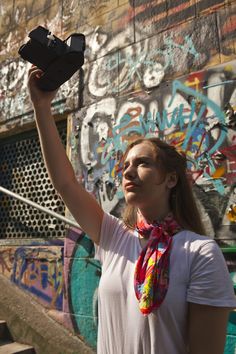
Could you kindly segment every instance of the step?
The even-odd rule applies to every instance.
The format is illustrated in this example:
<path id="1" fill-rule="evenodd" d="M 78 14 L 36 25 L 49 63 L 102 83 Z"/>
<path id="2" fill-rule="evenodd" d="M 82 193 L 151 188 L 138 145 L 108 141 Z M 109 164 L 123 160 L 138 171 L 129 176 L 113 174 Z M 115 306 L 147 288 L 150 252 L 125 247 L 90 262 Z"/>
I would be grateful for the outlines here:
<path id="1" fill-rule="evenodd" d="M 0 354 L 14 354 L 18 353 L 25 354 L 35 354 L 34 348 L 32 346 L 23 344 L 16 342 L 8 343 L 4 343 L 3 341 L 1 342 L 0 343 Z"/>
<path id="2" fill-rule="evenodd" d="M 12 339 L 8 328 L 7 325 L 6 321 L 2 320 L 0 320 L 0 340 L 2 339 L 6 340 L 4 339 Z"/>

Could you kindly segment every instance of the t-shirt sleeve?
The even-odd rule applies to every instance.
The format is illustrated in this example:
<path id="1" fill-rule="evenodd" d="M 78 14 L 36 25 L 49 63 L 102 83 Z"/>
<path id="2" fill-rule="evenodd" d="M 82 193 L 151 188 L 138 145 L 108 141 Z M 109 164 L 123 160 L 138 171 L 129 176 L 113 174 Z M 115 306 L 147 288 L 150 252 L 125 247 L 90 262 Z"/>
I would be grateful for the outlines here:
<path id="1" fill-rule="evenodd" d="M 123 224 L 119 219 L 107 213 L 104 213 L 101 229 L 99 246 L 95 244 L 95 256 L 94 258 L 98 260 L 102 263 L 103 263 L 106 256 L 108 252 L 109 252 L 114 248 L 116 243 L 119 242 L 118 238 L 120 237 Z"/>
<path id="2" fill-rule="evenodd" d="M 210 240 L 203 243 L 195 253 L 192 262 L 190 270 L 190 280 L 187 292 L 187 301 L 200 304 L 214 306 L 236 308 L 236 298 L 234 294 L 232 281 L 222 252 L 214 240 Z"/>

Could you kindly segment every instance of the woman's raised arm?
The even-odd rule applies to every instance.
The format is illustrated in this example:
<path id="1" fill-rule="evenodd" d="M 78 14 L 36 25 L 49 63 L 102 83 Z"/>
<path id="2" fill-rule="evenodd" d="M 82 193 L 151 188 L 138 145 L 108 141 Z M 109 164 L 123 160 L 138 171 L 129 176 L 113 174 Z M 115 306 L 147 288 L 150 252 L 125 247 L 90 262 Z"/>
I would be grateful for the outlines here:
<path id="1" fill-rule="evenodd" d="M 33 103 L 37 128 L 39 136 L 42 151 L 46 166 L 51 180 L 54 187 L 61 196 L 65 204 L 75 219 L 86 233 L 95 243 L 99 243 L 101 225 L 104 212 L 93 196 L 85 190 L 81 184 L 77 180 L 72 166 L 67 156 L 58 133 L 57 128 L 51 113 L 51 103 L 56 94 L 56 91 L 50 92 L 41 91 L 37 86 L 37 81 L 42 73 L 43 72 L 34 66 L 32 66 L 28 74 L 28 86 L 32 103 Z"/>

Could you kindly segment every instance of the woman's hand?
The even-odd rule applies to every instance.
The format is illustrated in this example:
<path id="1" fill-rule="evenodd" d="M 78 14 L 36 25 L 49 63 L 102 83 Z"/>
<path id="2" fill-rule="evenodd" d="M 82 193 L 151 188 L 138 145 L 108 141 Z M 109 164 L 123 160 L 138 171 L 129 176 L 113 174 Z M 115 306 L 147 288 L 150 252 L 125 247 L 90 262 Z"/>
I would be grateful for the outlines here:
<path id="1" fill-rule="evenodd" d="M 39 80 L 43 73 L 43 71 L 36 67 L 37 66 L 32 65 L 28 72 L 28 87 L 30 95 L 30 98 L 35 108 L 40 107 L 50 107 L 52 101 L 56 95 L 56 94 L 58 90 L 52 91 L 44 91 L 39 88 L 38 85 L 37 81 Z"/>

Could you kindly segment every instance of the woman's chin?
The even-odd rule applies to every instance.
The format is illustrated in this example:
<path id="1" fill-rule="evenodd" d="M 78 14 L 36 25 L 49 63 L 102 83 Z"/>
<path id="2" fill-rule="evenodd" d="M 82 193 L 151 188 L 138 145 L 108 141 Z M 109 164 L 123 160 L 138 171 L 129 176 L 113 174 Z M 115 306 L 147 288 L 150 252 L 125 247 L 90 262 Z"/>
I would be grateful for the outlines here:
<path id="1" fill-rule="evenodd" d="M 127 204 L 135 206 L 138 204 L 139 204 L 139 200 L 138 196 L 132 193 L 129 193 L 125 195 L 125 200 Z"/>

